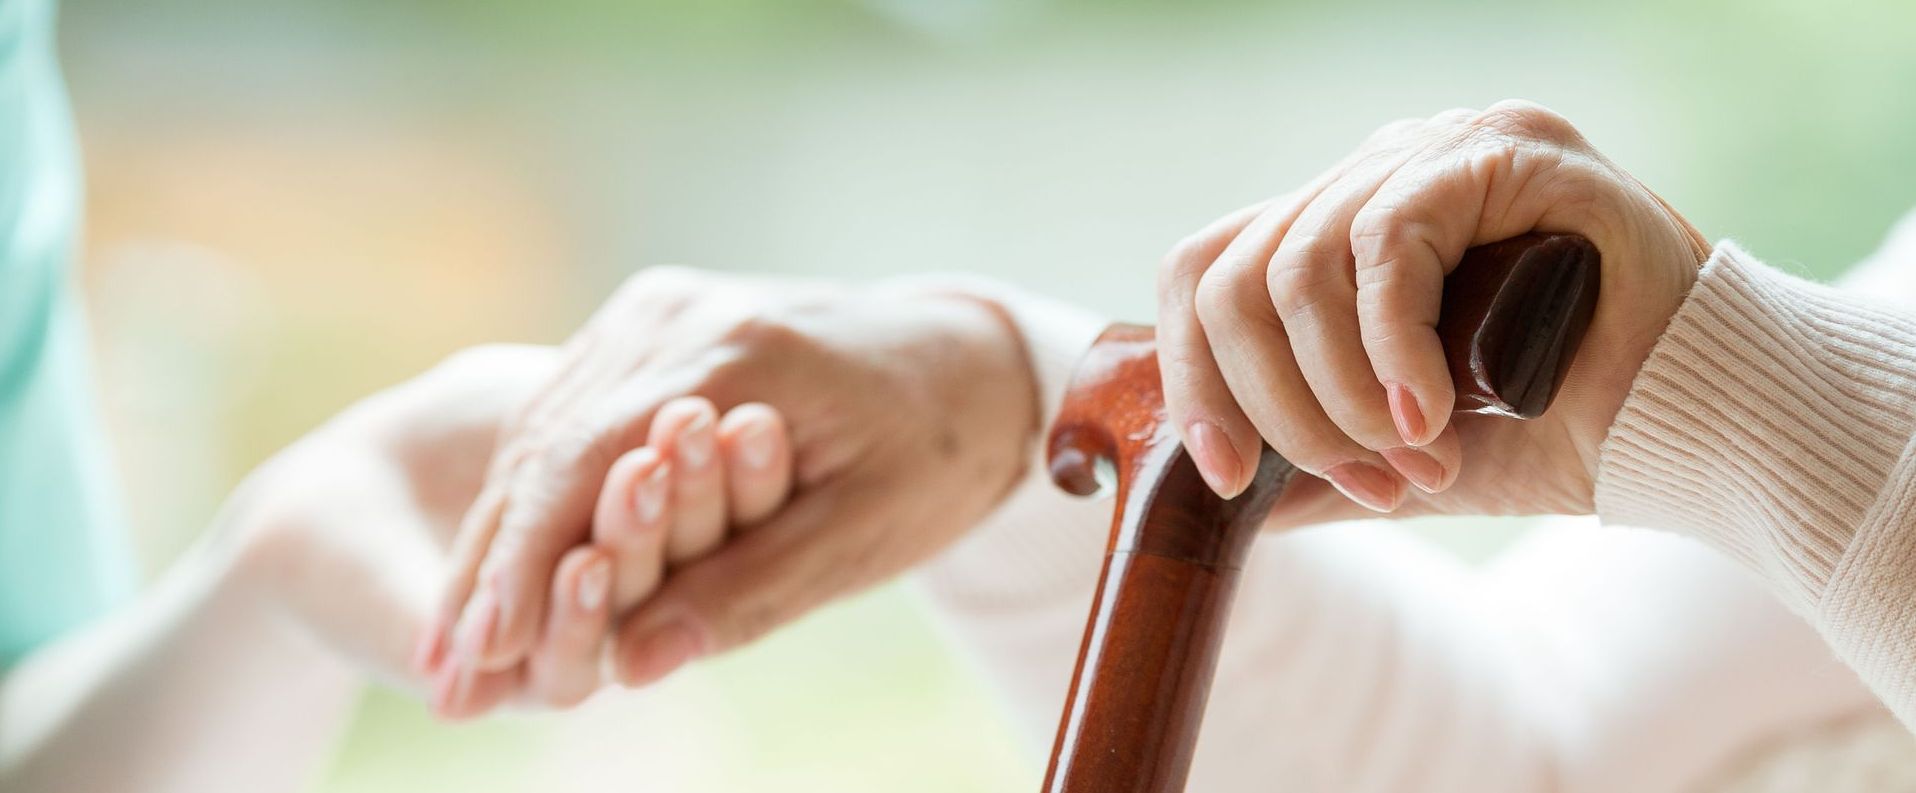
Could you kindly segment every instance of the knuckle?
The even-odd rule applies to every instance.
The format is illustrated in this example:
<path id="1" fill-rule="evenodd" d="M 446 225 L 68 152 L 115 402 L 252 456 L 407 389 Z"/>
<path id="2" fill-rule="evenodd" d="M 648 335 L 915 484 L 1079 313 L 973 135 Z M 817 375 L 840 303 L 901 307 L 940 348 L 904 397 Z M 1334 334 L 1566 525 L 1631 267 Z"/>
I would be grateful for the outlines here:
<path id="1" fill-rule="evenodd" d="M 1400 346 L 1414 338 L 1407 327 L 1385 322 L 1373 322 L 1364 324 L 1360 331 L 1361 342 L 1366 349 L 1382 350 Z"/>
<path id="2" fill-rule="evenodd" d="M 1298 318 L 1309 316 L 1323 308 L 1334 296 L 1333 283 L 1337 276 L 1330 268 L 1301 262 L 1294 262 L 1270 268 L 1266 285 L 1272 303 L 1278 315 L 1288 323 Z"/>
<path id="3" fill-rule="evenodd" d="M 1283 458 L 1301 470 L 1314 474 L 1320 474 L 1349 457 L 1340 452 L 1339 445 L 1330 439 L 1327 433 L 1313 430 L 1281 416 L 1273 416 L 1260 423 L 1260 433 L 1268 444 Z"/>
<path id="4" fill-rule="evenodd" d="M 1390 288 L 1380 267 L 1367 271 L 1380 274 L 1360 277 L 1356 306 L 1360 321 L 1360 338 L 1366 345 L 1377 344 L 1389 344 L 1404 334 L 1406 329 L 1413 320 L 1409 309 Z"/>
<path id="5" fill-rule="evenodd" d="M 614 434 L 601 427 L 598 423 L 581 420 L 567 420 L 548 432 L 537 451 L 533 455 L 534 462 L 531 473 L 540 479 L 550 480 L 568 478 L 581 472 L 609 470 L 615 456 L 612 441 Z M 540 483 L 546 487 L 551 487 L 553 482 Z"/>
<path id="6" fill-rule="evenodd" d="M 1562 116 L 1541 105 L 1522 100 L 1504 100 L 1489 107 L 1473 120 L 1476 126 L 1497 132 L 1514 138 L 1559 144 L 1567 144 L 1577 141 L 1580 137 L 1574 126 Z"/>
<path id="7" fill-rule="evenodd" d="M 1395 241 L 1402 223 L 1403 208 L 1395 206 L 1383 206 L 1372 203 L 1360 209 L 1353 217 L 1350 229 L 1350 239 L 1357 267 L 1363 267 L 1367 254 L 1373 254 Z"/>
<path id="8" fill-rule="evenodd" d="M 1236 328 L 1243 322 L 1243 295 L 1239 279 L 1222 269 L 1212 269 L 1199 280 L 1193 299 L 1193 308 L 1202 326 L 1213 332 Z"/>
<path id="9" fill-rule="evenodd" d="M 1158 348 L 1159 357 L 1168 389 L 1167 398 L 1173 393 L 1180 395 L 1200 392 L 1207 383 L 1201 374 L 1206 367 L 1215 365 L 1212 352 L 1206 347 L 1193 341 L 1185 343 L 1171 344 L 1159 343 Z"/>
<path id="10" fill-rule="evenodd" d="M 1170 249 L 1160 262 L 1158 273 L 1158 283 L 1161 289 L 1172 284 L 1183 283 L 1202 276 L 1209 263 L 1202 255 L 1206 245 L 1204 238 L 1194 234 L 1181 240 Z"/>
<path id="11" fill-rule="evenodd" d="M 1428 249 L 1441 229 L 1430 217 L 1429 211 L 1415 201 L 1407 204 L 1389 203 L 1373 203 L 1361 209 L 1353 218 L 1348 239 L 1353 257 L 1353 278 L 1359 288 L 1388 279 L 1400 262 L 1420 249 Z"/>
<path id="12" fill-rule="evenodd" d="M 795 324 L 783 317 L 771 312 L 757 312 L 738 317 L 730 321 L 721 335 L 721 342 L 749 353 L 766 354 L 776 354 L 791 350 L 803 340 L 804 334 Z"/>
<path id="13" fill-rule="evenodd" d="M 752 383 L 763 383 L 805 360 L 815 360 L 816 338 L 797 323 L 779 312 L 758 312 L 728 319 L 717 336 L 717 342 L 703 355 L 700 392 L 722 403 L 744 397 L 756 390 L 750 387 Z"/>

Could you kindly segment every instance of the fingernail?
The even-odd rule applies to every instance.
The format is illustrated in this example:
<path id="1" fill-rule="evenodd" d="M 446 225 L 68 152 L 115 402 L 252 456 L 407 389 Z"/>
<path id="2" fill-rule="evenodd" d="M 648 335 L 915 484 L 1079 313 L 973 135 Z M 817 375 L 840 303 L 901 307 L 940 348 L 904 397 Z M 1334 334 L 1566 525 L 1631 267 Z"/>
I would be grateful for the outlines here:
<path id="1" fill-rule="evenodd" d="M 454 687 L 459 673 L 457 665 L 449 664 L 441 669 L 432 680 L 429 708 L 437 717 L 448 720 L 452 718 L 449 712 Z"/>
<path id="2" fill-rule="evenodd" d="M 462 706 L 469 701 L 479 673 L 469 660 L 468 662 L 452 665 L 453 681 L 448 694 L 445 709 L 446 718 L 456 720 L 465 718 L 467 714 L 462 711 Z"/>
<path id="3" fill-rule="evenodd" d="M 657 681 L 704 653 L 704 644 L 699 633 L 687 622 L 682 619 L 669 624 L 642 642 L 632 662 L 627 667 L 623 682 L 630 687 L 644 686 Z"/>
<path id="4" fill-rule="evenodd" d="M 1428 428 L 1417 399 L 1407 386 L 1400 384 L 1392 384 L 1387 391 L 1389 405 L 1395 425 L 1405 443 L 1414 446 L 1422 446 L 1430 441 L 1424 437 Z"/>
<path id="5" fill-rule="evenodd" d="M 1339 491 L 1357 503 L 1378 512 L 1389 512 L 1396 507 L 1400 494 L 1394 478 L 1387 472 L 1366 462 L 1352 461 L 1331 468 L 1324 475 Z"/>
<path id="6" fill-rule="evenodd" d="M 649 525 L 658 521 L 662 515 L 667 499 L 670 474 L 670 464 L 661 460 L 639 484 L 636 490 L 634 500 L 635 512 L 640 523 Z"/>
<path id="7" fill-rule="evenodd" d="M 712 419 L 708 413 L 702 411 L 682 429 L 679 441 L 678 456 L 691 468 L 701 468 L 709 462 L 713 454 L 715 441 L 712 429 Z"/>
<path id="8" fill-rule="evenodd" d="M 431 623 L 424 627 L 415 643 L 409 666 L 417 673 L 423 675 L 429 674 L 437 664 L 443 642 L 443 636 L 445 629 L 445 618 L 437 615 Z"/>
<path id="9" fill-rule="evenodd" d="M 1235 448 L 1218 426 L 1208 421 L 1192 421 L 1187 430 L 1188 448 L 1200 474 L 1214 491 L 1227 498 L 1236 496 L 1239 489 L 1237 484 L 1241 474 L 1241 465 Z"/>
<path id="10" fill-rule="evenodd" d="M 739 454 L 746 466 L 755 470 L 763 470 L 771 466 L 774 450 L 774 435 L 770 426 L 756 425 L 745 431 L 739 441 Z"/>
<path id="11" fill-rule="evenodd" d="M 1443 488 L 1447 471 L 1437 460 L 1421 450 L 1408 447 L 1381 450 L 1381 455 L 1408 481 L 1427 493 L 1435 493 Z"/>
<path id="12" fill-rule="evenodd" d="M 579 577 L 577 585 L 578 606 L 585 612 L 594 612 L 605 602 L 611 577 L 610 564 L 603 559 L 598 559 L 589 564 Z"/>
<path id="13" fill-rule="evenodd" d="M 468 606 L 461 625 L 461 632 L 456 641 L 457 651 L 470 663 L 476 663 L 485 650 L 498 621 L 499 603 L 495 590 L 489 585 L 481 588 Z"/>

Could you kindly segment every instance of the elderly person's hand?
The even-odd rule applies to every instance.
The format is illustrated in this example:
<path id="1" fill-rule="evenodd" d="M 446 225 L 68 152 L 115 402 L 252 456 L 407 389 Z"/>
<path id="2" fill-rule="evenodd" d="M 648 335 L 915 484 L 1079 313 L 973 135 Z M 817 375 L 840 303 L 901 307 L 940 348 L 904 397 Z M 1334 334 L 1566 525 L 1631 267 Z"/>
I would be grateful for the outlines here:
<path id="1" fill-rule="evenodd" d="M 1032 376 L 1016 332 L 996 310 L 971 298 L 657 268 L 635 275 L 569 343 L 562 368 L 505 431 L 483 492 L 469 512 L 443 611 L 421 643 L 421 664 L 482 675 L 508 669 L 539 652 L 553 573 L 562 555 L 588 541 L 618 558 L 614 612 L 641 604 L 617 629 L 612 671 L 628 685 L 654 680 L 693 658 L 739 645 L 835 596 L 885 580 L 946 545 L 990 509 L 1018 477 L 1039 422 Z M 593 514 L 610 473 L 642 466 L 670 466 L 673 504 L 720 486 L 727 472 L 783 461 L 790 453 L 795 491 L 767 495 L 752 516 L 728 515 L 724 509 L 680 511 L 663 554 L 671 575 L 655 590 L 656 574 L 628 572 L 655 559 L 636 559 L 618 531 Z M 765 447 L 751 427 L 727 427 L 694 394 L 723 409 L 751 401 L 767 403 L 790 425 L 790 449 Z M 443 712 L 471 713 L 471 703 L 450 702 Z"/>
<path id="2" fill-rule="evenodd" d="M 1248 486 L 1262 441 L 1321 481 L 1304 482 L 1279 508 L 1277 521 L 1294 525 L 1379 511 L 1509 514 L 1590 512 L 1598 447 L 1650 349 L 1689 289 L 1709 247 L 1700 234 L 1664 201 L 1593 148 L 1565 119 L 1534 105 L 1506 101 L 1482 112 L 1462 110 L 1386 125 L 1342 162 L 1301 190 L 1237 211 L 1189 238 L 1168 255 L 1160 277 L 1160 355 L 1170 416 L 1208 483 L 1228 497 Z M 1553 407 L 1530 423 L 1451 413 L 1455 393 L 1435 330 L 1444 277 L 1467 248 L 1532 231 L 1573 232 L 1589 238 L 1602 253 L 1601 292 L 1591 328 Z"/>
<path id="3" fill-rule="evenodd" d="M 557 349 L 496 345 L 464 351 L 420 376 L 363 400 L 271 459 L 248 477 L 228 506 L 224 542 L 232 543 L 236 582 L 253 602 L 266 603 L 325 646 L 377 677 L 428 696 L 437 707 L 452 698 L 452 677 L 429 679 L 407 660 L 415 639 L 437 609 L 460 518 L 477 496 L 497 438 L 506 420 L 558 369 Z M 485 709 L 502 703 L 544 708 L 571 706 L 601 686 L 601 648 L 609 625 L 613 554 L 597 546 L 573 548 L 558 561 L 537 661 L 466 679 L 457 699 L 466 708 Z M 726 414 L 722 425 L 758 424 L 777 460 L 721 482 L 724 490 L 670 505 L 684 510 L 764 510 L 766 499 L 783 498 L 790 474 L 783 427 L 763 405 L 743 405 Z M 664 504 L 646 514 L 633 502 L 632 493 L 671 477 L 658 465 L 639 465 L 612 474 L 595 510 L 623 536 L 640 533 L 643 516 L 663 524 L 676 514 Z M 684 406 L 695 411 L 712 409 L 702 403 Z"/>

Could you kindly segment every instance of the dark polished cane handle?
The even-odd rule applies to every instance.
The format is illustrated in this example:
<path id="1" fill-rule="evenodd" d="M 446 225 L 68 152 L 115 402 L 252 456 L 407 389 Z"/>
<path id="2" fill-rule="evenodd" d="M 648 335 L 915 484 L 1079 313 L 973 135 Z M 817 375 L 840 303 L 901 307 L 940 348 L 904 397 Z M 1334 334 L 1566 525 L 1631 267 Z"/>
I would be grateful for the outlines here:
<path id="1" fill-rule="evenodd" d="M 1050 433 L 1047 448 L 1052 479 L 1069 492 L 1086 496 L 1099 490 L 1102 479 L 1114 480 L 1118 506 L 1103 567 L 1043 789 L 1048 793 L 1168 793 L 1184 789 L 1239 572 L 1256 531 L 1297 470 L 1266 446 L 1251 486 L 1235 500 L 1220 499 L 1206 486 L 1166 420 L 1152 328 L 1119 324 L 1107 330 L 1080 364 Z M 1457 391 L 1456 410 L 1531 419 L 1543 413 L 1560 386 L 1592 317 L 1599 287 L 1599 254 L 1591 243 L 1578 235 L 1531 234 L 1471 249 L 1447 279 L 1438 329 Z"/>

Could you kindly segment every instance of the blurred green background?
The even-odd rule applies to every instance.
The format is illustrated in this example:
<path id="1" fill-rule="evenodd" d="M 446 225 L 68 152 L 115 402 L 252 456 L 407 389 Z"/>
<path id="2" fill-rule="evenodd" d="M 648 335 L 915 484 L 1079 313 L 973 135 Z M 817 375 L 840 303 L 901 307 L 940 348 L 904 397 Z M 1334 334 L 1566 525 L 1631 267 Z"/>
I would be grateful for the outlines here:
<path id="1" fill-rule="evenodd" d="M 1534 3 L 905 0 L 545 0 L 67 0 L 61 38 L 90 173 L 85 265 L 111 419 L 148 567 L 160 567 L 200 530 L 225 490 L 249 467 L 347 403 L 476 341 L 558 341 L 625 275 L 656 262 L 863 278 L 932 269 L 986 272 L 1123 317 L 1149 318 L 1153 262 L 1173 241 L 1218 214 L 1303 182 L 1387 120 L 1521 96 L 1553 106 L 1714 237 L 1734 236 L 1774 263 L 1828 276 L 1863 255 L 1916 197 L 1916 5 L 1898 0 Z M 441 727 L 403 698 L 373 693 L 319 790 L 973 791 L 1033 788 L 1042 749 L 1017 738 L 987 688 L 926 621 L 909 587 L 895 586 L 830 609 L 772 640 L 681 676 L 655 692 L 599 698 L 579 714 Z M 1482 556 L 1519 527 L 1448 524 L 1430 532 L 1465 556 Z"/>

